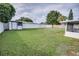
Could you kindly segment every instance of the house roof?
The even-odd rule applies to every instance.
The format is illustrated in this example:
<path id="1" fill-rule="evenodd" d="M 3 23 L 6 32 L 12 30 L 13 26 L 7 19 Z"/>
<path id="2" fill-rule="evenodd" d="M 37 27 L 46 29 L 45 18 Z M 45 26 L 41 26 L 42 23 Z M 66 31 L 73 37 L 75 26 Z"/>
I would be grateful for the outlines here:
<path id="1" fill-rule="evenodd" d="M 67 20 L 66 21 L 62 21 L 59 23 L 79 23 L 79 20 Z"/>

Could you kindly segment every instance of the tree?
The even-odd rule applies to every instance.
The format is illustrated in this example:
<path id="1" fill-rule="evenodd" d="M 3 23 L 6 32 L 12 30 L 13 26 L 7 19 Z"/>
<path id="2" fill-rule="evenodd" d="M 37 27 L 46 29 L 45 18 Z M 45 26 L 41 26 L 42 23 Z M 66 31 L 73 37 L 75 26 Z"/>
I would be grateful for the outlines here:
<path id="1" fill-rule="evenodd" d="M 72 9 L 70 9 L 69 16 L 68 15 L 68 20 L 73 20 L 73 13 Z"/>
<path id="2" fill-rule="evenodd" d="M 64 21 L 68 18 L 65 16 L 64 16 L 61 15 L 58 19 L 58 21 Z"/>
<path id="3" fill-rule="evenodd" d="M 26 17 L 21 17 L 21 18 L 16 21 L 20 21 L 29 22 L 33 22 L 30 18 Z"/>
<path id="4" fill-rule="evenodd" d="M 16 11 L 15 10 L 15 9 L 11 4 L 7 3 L 0 3 L 0 22 L 6 23 L 11 20 L 13 16 L 14 16 Z"/>
<path id="5" fill-rule="evenodd" d="M 58 16 L 61 16 L 60 12 L 56 11 L 50 11 L 47 16 L 47 23 L 49 24 L 53 24 L 51 25 L 55 24 L 59 24 L 60 23 L 56 20 L 60 17 Z"/>

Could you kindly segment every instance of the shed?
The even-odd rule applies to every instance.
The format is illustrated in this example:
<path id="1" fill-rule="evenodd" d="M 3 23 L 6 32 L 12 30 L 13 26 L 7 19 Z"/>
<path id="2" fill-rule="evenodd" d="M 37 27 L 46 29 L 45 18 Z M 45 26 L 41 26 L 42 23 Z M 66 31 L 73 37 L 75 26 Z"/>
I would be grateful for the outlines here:
<path id="1" fill-rule="evenodd" d="M 10 30 L 14 29 L 14 30 L 18 29 L 22 29 L 22 22 L 12 21 L 10 21 L 9 24 L 9 28 Z"/>
<path id="2" fill-rule="evenodd" d="M 68 20 L 60 22 L 63 23 L 66 25 L 65 28 L 65 36 L 66 36 L 79 39 L 79 20 Z"/>

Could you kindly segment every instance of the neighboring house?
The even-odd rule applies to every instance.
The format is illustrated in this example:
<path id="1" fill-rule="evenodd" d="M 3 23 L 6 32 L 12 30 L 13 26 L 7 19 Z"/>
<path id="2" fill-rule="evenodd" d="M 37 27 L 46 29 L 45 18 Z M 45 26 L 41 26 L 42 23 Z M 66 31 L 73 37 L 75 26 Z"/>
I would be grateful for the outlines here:
<path id="1" fill-rule="evenodd" d="M 79 20 L 66 20 L 68 21 L 63 21 L 60 23 L 64 23 L 66 25 L 65 28 L 65 36 L 71 37 L 74 38 L 78 38 L 79 40 Z"/>

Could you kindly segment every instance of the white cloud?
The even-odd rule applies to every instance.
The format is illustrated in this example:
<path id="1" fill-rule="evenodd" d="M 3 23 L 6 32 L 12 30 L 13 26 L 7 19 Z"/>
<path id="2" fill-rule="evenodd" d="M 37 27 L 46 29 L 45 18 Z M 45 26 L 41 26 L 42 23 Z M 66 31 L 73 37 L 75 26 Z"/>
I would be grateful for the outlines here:
<path id="1" fill-rule="evenodd" d="M 48 12 L 52 10 L 56 10 L 62 13 L 63 15 L 68 16 L 69 12 L 69 11 L 72 7 L 75 17 L 79 18 L 78 17 L 79 13 L 78 15 L 79 9 L 79 8 L 76 7 L 77 4 L 34 4 L 28 3 L 30 4 L 20 3 L 15 3 L 17 4 L 12 4 L 15 8 L 16 9 L 16 13 L 15 17 L 12 18 L 12 20 L 15 20 L 20 18 L 21 17 L 27 17 L 31 18 L 34 22 L 40 23 L 41 22 L 45 22 L 46 20 L 46 16 Z"/>

